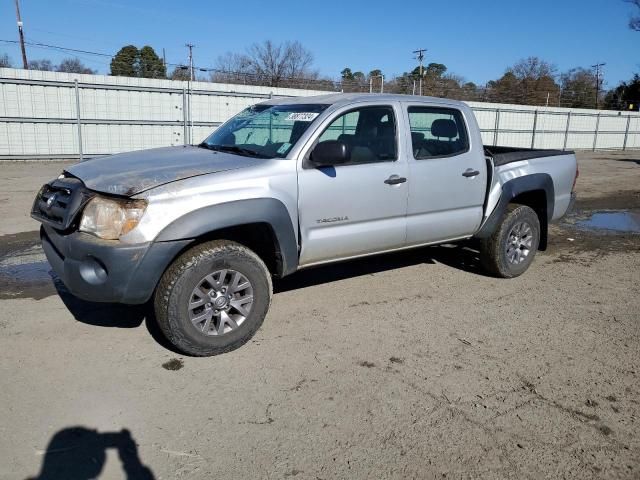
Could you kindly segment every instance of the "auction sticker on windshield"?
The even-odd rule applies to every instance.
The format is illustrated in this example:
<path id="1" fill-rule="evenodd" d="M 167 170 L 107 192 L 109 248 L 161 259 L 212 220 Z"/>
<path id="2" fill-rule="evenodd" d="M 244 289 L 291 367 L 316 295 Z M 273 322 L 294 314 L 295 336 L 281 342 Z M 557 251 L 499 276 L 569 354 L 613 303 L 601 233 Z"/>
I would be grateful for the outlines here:
<path id="1" fill-rule="evenodd" d="M 312 122 L 320 113 L 310 112 L 291 112 L 286 118 L 286 120 L 295 121 Z"/>

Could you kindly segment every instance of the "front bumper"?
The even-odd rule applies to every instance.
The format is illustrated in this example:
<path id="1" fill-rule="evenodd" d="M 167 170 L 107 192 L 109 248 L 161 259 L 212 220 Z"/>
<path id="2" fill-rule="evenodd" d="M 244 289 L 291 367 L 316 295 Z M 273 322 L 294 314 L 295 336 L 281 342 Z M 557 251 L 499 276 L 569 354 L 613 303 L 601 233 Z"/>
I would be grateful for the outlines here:
<path id="1" fill-rule="evenodd" d="M 142 304 L 149 300 L 161 276 L 169 264 L 175 257 L 191 240 L 185 240 L 166 242 L 154 242 L 132 245 L 123 244 L 118 241 L 103 240 L 89 234 L 78 232 L 64 235 L 49 226 L 43 225 L 40 231 L 42 246 L 46 256 L 54 271 L 72 294 L 84 300 L 98 302 L 113 302 L 131 304 Z"/>

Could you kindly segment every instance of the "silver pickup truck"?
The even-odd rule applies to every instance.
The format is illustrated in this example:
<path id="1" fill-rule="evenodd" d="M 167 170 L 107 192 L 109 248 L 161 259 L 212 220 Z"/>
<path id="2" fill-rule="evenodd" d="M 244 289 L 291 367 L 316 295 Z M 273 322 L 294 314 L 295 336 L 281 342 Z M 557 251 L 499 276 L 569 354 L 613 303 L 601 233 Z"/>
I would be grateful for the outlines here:
<path id="1" fill-rule="evenodd" d="M 537 250 L 546 248 L 548 223 L 563 216 L 569 210 L 578 172 L 573 152 L 484 146 L 473 112 L 463 103 L 444 99 L 397 95 L 337 94 L 302 98 L 275 99 L 249 107 L 222 125 L 199 145 L 162 148 L 92 159 L 72 166 L 39 190 L 30 214 L 41 223 L 41 241 L 50 264 L 72 294 L 90 301 L 141 304 L 153 300 L 157 322 L 169 341 L 184 353 L 202 356 L 218 354 L 238 347 L 250 339 L 266 317 L 272 295 L 272 276 L 283 277 L 299 269 L 369 255 L 478 237 L 484 266 L 491 274 L 506 278 L 518 276 L 529 267 Z"/>

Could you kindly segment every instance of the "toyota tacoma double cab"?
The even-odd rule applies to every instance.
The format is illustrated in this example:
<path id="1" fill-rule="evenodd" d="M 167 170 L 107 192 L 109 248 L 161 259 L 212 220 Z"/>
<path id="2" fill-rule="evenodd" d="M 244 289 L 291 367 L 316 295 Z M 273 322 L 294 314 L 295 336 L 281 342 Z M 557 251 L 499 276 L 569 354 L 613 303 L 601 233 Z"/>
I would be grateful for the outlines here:
<path id="1" fill-rule="evenodd" d="M 310 97 L 273 99 L 247 108 L 223 124 L 199 145 L 161 148 L 101 157 L 75 164 L 41 188 L 32 206 L 31 216 L 41 223 L 41 243 L 52 268 L 73 295 L 89 301 L 137 304 L 152 302 L 160 329 L 175 347 L 188 355 L 205 356 L 231 351 L 248 341 L 264 321 L 272 299 L 272 276 L 283 277 L 303 268 L 387 252 L 473 238 L 479 239 L 482 263 L 491 274 L 504 278 L 517 277 L 530 267 L 537 250 L 546 248 L 549 222 L 561 218 L 571 206 L 578 171 L 574 152 L 484 146 L 473 112 L 464 103 L 438 98 L 378 94 L 334 94 Z"/>

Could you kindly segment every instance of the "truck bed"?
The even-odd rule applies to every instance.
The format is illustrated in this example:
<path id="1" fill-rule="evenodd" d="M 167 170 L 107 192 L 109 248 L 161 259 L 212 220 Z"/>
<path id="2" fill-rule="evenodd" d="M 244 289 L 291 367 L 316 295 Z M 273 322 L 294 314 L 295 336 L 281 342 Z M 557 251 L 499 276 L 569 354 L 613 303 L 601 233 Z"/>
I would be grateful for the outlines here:
<path id="1" fill-rule="evenodd" d="M 573 151 L 566 151 L 551 149 L 539 149 L 521 148 L 501 146 L 484 146 L 485 154 L 488 156 L 492 157 L 494 165 L 497 166 L 503 165 L 514 162 L 533 159 L 543 157 L 547 157 L 561 155 L 573 154 Z"/>

